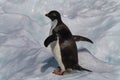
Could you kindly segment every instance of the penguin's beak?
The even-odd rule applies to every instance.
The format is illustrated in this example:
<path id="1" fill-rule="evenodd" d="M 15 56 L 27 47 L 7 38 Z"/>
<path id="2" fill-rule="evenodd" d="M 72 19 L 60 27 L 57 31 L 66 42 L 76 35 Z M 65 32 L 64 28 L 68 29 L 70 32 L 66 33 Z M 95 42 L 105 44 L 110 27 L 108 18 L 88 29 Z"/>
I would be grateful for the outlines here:
<path id="1" fill-rule="evenodd" d="M 45 14 L 45 16 L 48 16 L 48 14 Z"/>

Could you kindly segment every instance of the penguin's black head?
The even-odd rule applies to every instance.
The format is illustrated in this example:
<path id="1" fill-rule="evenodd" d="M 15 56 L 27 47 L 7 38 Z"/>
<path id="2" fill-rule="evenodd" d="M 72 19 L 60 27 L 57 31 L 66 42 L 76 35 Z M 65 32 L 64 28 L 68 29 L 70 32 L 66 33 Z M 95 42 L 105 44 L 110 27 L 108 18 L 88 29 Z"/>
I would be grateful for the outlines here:
<path id="1" fill-rule="evenodd" d="M 52 11 L 51 11 L 48 13 L 44 15 L 46 16 L 52 20 L 52 21 L 56 19 L 59 20 L 61 20 L 61 16 L 59 12 L 54 10 Z"/>

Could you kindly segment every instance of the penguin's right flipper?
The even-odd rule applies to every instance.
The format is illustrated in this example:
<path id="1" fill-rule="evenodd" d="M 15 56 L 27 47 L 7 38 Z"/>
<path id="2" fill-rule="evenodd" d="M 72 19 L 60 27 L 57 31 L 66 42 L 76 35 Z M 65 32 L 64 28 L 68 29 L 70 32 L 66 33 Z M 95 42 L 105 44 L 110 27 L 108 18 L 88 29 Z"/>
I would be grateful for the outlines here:
<path id="1" fill-rule="evenodd" d="M 73 35 L 73 39 L 76 41 L 85 41 L 89 42 L 93 44 L 93 41 L 85 37 L 77 35 Z"/>
<path id="2" fill-rule="evenodd" d="M 52 36 L 47 37 L 45 41 L 44 42 L 44 46 L 46 47 L 52 42 L 58 39 L 57 38 L 55 35 L 50 35 Z"/>

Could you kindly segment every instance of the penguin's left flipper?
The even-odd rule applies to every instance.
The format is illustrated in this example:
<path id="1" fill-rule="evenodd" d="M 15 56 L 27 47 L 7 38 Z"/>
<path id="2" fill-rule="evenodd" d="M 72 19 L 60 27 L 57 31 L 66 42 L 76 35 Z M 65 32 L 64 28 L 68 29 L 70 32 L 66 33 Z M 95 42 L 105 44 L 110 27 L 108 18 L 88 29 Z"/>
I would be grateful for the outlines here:
<path id="1" fill-rule="evenodd" d="M 85 37 L 77 35 L 73 35 L 73 39 L 76 41 L 85 41 L 89 42 L 93 44 L 93 41 Z"/>
<path id="2" fill-rule="evenodd" d="M 55 35 L 50 35 L 52 36 L 47 37 L 44 42 L 44 46 L 46 47 L 52 42 L 58 39 L 56 37 Z"/>

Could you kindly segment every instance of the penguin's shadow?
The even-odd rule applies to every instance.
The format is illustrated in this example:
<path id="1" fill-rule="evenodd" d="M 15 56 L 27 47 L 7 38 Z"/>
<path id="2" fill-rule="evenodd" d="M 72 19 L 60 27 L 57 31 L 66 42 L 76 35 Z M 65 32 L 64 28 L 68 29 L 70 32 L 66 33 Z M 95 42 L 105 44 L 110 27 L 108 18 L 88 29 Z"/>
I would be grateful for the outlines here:
<path id="1" fill-rule="evenodd" d="M 54 57 L 49 57 L 49 58 L 43 61 L 42 63 L 44 64 L 41 68 L 41 72 L 44 72 L 51 67 L 53 68 L 57 68 L 58 66 L 58 65 Z M 78 49 L 78 53 L 81 52 L 89 52 L 90 54 L 89 50 L 88 50 L 85 48 L 80 48 L 82 49 Z"/>
<path id="2" fill-rule="evenodd" d="M 58 65 L 54 57 L 49 57 L 49 58 L 43 61 L 42 63 L 44 64 L 41 68 L 41 72 L 44 72 L 51 67 L 54 68 L 56 68 Z"/>

